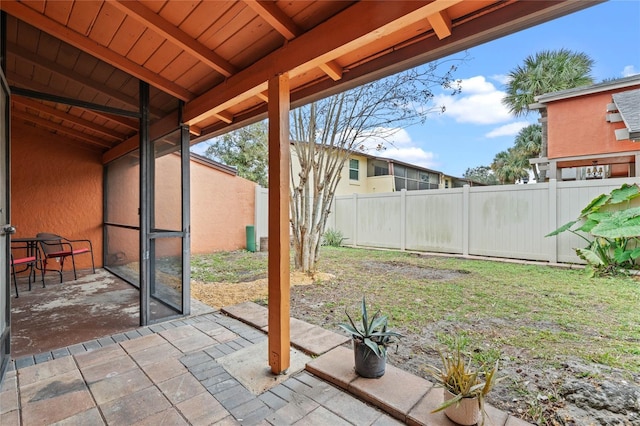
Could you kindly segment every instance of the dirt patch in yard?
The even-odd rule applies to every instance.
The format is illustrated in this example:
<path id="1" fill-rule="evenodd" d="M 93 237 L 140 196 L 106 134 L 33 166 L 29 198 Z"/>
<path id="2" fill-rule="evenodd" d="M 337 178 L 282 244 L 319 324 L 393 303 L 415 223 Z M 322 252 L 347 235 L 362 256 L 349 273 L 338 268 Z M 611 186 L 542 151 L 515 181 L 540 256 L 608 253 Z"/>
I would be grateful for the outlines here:
<path id="1" fill-rule="evenodd" d="M 193 297 L 217 309 L 225 306 L 229 306 L 248 301 L 260 301 L 266 299 L 268 294 L 268 278 L 261 278 L 253 281 L 244 281 L 237 283 L 205 283 L 197 281 L 191 281 L 191 293 Z M 299 286 L 305 286 L 325 280 L 331 279 L 332 275 L 328 274 L 318 273 L 312 277 L 299 272 L 291 272 L 290 283 L 292 287 Z"/>

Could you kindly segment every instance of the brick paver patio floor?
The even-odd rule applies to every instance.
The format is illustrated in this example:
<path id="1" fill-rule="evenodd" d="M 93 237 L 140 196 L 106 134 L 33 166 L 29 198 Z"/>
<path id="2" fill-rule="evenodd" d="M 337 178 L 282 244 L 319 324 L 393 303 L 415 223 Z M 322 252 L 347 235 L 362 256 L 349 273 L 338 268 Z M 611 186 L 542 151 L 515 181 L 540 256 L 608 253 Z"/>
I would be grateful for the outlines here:
<path id="1" fill-rule="evenodd" d="M 275 385 L 258 394 L 254 393 L 222 366 L 224 357 L 265 341 L 264 322 L 266 309 L 254 304 L 242 304 L 225 310 L 162 323 L 56 350 L 13 360 L 0 391 L 0 425 L 17 425 L 207 425 L 211 424 L 282 425 L 389 425 L 406 423 L 442 426 L 454 425 L 442 415 L 429 413 L 438 402 L 429 382 L 390 366 L 383 379 L 361 379 L 353 373 L 351 351 L 344 347 L 345 337 L 326 330 L 309 330 L 315 326 L 292 319 L 292 344 L 316 357 L 301 370 L 280 378 Z M 487 425 L 516 426 L 528 424 L 491 407 Z M 318 343 L 317 334 L 321 332 L 328 346 Z"/>

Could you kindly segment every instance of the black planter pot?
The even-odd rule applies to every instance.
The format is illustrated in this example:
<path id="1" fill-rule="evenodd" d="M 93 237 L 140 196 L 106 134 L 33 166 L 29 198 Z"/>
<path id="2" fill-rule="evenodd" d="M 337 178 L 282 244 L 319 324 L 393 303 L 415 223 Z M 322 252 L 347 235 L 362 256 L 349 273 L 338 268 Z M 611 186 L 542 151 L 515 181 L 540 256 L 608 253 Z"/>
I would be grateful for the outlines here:
<path id="1" fill-rule="evenodd" d="M 360 340 L 352 339 L 354 351 L 355 365 L 355 371 L 359 376 L 367 378 L 378 378 L 384 375 L 386 364 L 386 357 L 379 357 L 366 345 Z"/>

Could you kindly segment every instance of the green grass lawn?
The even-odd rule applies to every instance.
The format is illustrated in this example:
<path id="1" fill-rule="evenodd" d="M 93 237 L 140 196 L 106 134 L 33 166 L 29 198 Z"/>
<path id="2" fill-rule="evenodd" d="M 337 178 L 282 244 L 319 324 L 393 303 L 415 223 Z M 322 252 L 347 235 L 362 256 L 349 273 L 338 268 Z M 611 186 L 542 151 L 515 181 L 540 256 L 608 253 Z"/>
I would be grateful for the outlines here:
<path id="1" fill-rule="evenodd" d="M 292 288 L 292 307 L 304 320 L 336 330 L 336 324 L 345 320 L 344 309 L 357 314 L 360 301 L 365 294 L 368 302 L 389 316 L 390 327 L 407 334 L 431 333 L 444 344 L 452 326 L 467 337 L 472 345 L 484 345 L 483 357 L 489 354 L 525 353 L 527 357 L 551 364 L 556 363 L 565 356 L 577 356 L 588 362 L 595 362 L 633 372 L 640 372 L 640 280 L 628 277 L 604 278 L 588 278 L 583 271 L 544 266 L 473 260 L 388 251 L 323 247 L 317 271 L 331 274 L 331 278 L 309 286 Z M 251 277 L 266 277 L 267 258 L 265 254 L 239 251 L 192 257 L 192 278 L 201 281 L 241 282 Z M 433 324 L 443 324 L 441 331 Z"/>

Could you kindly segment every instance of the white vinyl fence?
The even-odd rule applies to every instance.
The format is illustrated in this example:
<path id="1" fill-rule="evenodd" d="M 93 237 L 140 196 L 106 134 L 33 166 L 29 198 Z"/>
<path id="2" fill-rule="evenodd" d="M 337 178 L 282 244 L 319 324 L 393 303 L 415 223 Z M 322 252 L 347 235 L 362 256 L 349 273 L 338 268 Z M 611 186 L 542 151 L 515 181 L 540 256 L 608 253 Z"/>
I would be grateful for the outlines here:
<path id="1" fill-rule="evenodd" d="M 619 187 L 624 183 L 640 183 L 638 178 L 580 181 L 552 181 L 540 184 L 470 187 L 436 190 L 410 191 L 376 194 L 356 194 L 336 197 L 327 227 L 341 231 L 346 239 L 345 244 L 354 246 L 471 255 L 564 263 L 583 263 L 575 254 L 574 248 L 586 246 L 585 241 L 568 232 L 555 237 L 545 237 L 545 235 L 577 217 L 582 209 L 595 197 Z M 256 223 L 266 224 L 256 227 L 256 238 L 267 236 L 266 219 L 267 214 L 266 189 L 259 189 L 260 202 L 256 201 Z M 640 205 L 640 199 L 636 199 L 634 205 Z"/>

